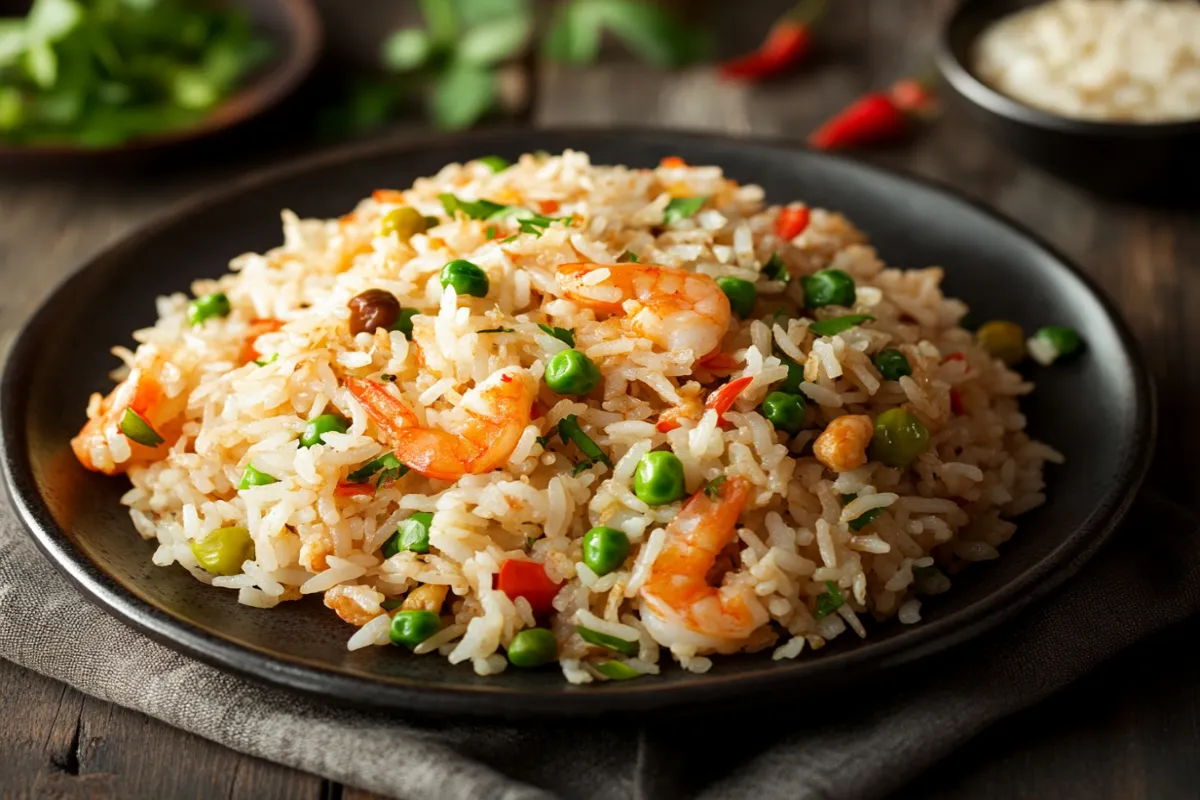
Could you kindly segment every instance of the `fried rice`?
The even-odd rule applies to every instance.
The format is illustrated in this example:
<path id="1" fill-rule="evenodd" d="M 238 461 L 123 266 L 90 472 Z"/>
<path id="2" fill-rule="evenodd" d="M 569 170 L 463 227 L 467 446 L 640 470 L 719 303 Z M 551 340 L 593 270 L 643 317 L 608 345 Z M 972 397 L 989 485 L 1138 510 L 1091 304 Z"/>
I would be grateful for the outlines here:
<path id="1" fill-rule="evenodd" d="M 553 633 L 552 656 L 569 682 L 581 683 L 656 674 L 664 652 L 689 671 L 709 670 L 712 652 L 769 652 L 774 659 L 796 658 L 847 632 L 865 638 L 876 620 L 921 621 L 921 597 L 946 591 L 963 565 L 994 558 L 1016 529 L 1012 518 L 1044 502 L 1043 464 L 1063 456 L 1027 436 L 1017 399 L 1033 386 L 982 349 L 961 323 L 967 306 L 941 293 L 942 269 L 887 269 L 861 232 L 840 214 L 803 205 L 768 206 L 760 187 L 735 183 L 714 166 L 691 166 L 671 158 L 653 170 L 593 165 L 584 152 L 529 154 L 503 169 L 485 160 L 451 165 L 403 190 L 380 189 L 339 220 L 303 219 L 283 211 L 283 244 L 264 254 L 241 254 L 224 277 L 192 284 L 195 297 L 225 295 L 229 308 L 201 321 L 184 293 L 158 298 L 156 325 L 135 332 L 136 350 L 113 348 L 126 365 L 113 379 L 154 385 L 149 403 L 92 396 L 89 426 L 73 444 L 86 467 L 127 475 L 133 486 L 122 498 L 140 535 L 157 543 L 154 564 L 180 567 L 250 606 L 268 610 L 313 593 L 358 631 L 347 635 L 350 650 L 391 642 L 398 615 L 414 610 L 436 614 L 435 631 L 408 643 L 417 656 L 436 652 L 485 676 L 513 666 L 505 653 L 523 630 L 542 627 Z M 689 496 L 717 507 L 723 481 L 747 489 L 724 546 L 702 558 L 694 584 L 736 591 L 763 611 L 752 627 L 716 641 L 665 635 L 647 619 L 648 586 L 673 543 L 690 546 L 679 530 Z M 744 319 L 725 312 L 713 353 L 682 346 L 694 332 L 690 319 L 663 320 L 667 339 L 637 324 L 647 304 L 624 296 L 604 308 L 564 289 L 560 267 L 585 264 L 584 282 L 602 288 L 617 268 L 649 274 L 659 265 L 695 273 L 706 291 L 722 276 L 752 282 L 758 299 Z M 445 476 L 397 443 L 405 429 L 464 431 L 488 409 L 480 389 L 514 377 L 534 395 L 527 412 L 496 421 L 513 431 L 494 464 Z M 877 459 L 876 442 L 850 441 L 850 460 L 818 458 L 817 438 L 838 418 L 874 420 L 901 407 L 929 433 L 912 463 L 891 467 Z M 682 467 L 686 493 L 656 506 L 639 495 L 635 472 L 650 452 L 672 452 Z M 599 384 L 584 394 L 558 394 L 546 385 L 547 363 L 572 346 L 600 369 Z M 411 331 L 394 324 L 352 334 L 351 299 L 381 289 L 410 311 Z M 587 564 L 583 537 L 596 525 L 617 529 L 630 544 L 625 558 L 602 575 Z M 806 307 L 804 278 L 831 268 L 854 279 L 851 305 Z M 201 563 L 215 531 L 244 528 L 249 546 L 233 569 L 211 571 Z M 805 402 L 798 432 L 791 434 L 764 416 L 763 398 L 789 383 Z M 461 258 L 486 273 L 486 295 L 460 293 L 441 279 L 444 265 Z M 529 563 L 552 588 L 543 601 L 502 577 L 507 565 Z M 408 423 L 392 426 L 362 400 L 377 389 L 406 409 Z M 397 545 L 397 530 L 420 511 L 430 515 L 424 547 Z M 308 447 L 300 443 L 309 421 L 333 413 L 346 421 Z M 909 373 L 885 379 L 873 358 L 886 348 L 902 352 Z M 388 222 L 399 207 L 417 209 L 425 229 L 399 236 Z M 114 421 L 128 407 L 156 438 L 141 445 Z M 853 315 L 862 320 L 828 336 L 809 330 L 814 323 Z M 590 455 L 559 423 L 572 418 L 603 456 Z M 725 411 L 711 401 L 722 386 L 738 386 Z M 676 625 L 703 625 L 681 608 Z M 245 481 L 249 466 L 272 481 Z"/>

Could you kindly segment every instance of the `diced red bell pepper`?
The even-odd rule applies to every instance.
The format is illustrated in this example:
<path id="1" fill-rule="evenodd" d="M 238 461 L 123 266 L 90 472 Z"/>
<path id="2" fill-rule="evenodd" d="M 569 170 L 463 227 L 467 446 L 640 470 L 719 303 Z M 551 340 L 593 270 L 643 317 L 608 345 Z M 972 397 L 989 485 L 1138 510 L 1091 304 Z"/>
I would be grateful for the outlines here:
<path id="1" fill-rule="evenodd" d="M 753 381 L 752 377 L 747 376 L 730 381 L 712 393 L 708 398 L 705 404 L 706 409 L 716 410 L 719 422 L 723 422 L 723 414 L 728 411 L 736 400 L 749 384 Z"/>
<path id="2" fill-rule="evenodd" d="M 800 208 L 783 208 L 776 219 L 775 226 L 775 231 L 780 238 L 789 241 L 800 235 L 808 227 L 811 217 L 811 210 L 805 206 Z"/>
<path id="3" fill-rule="evenodd" d="M 562 585 L 549 580 L 543 565 L 538 562 L 509 559 L 502 562 L 497 579 L 497 587 L 511 599 L 523 597 L 528 601 L 535 615 L 543 616 L 550 614 L 553 610 L 552 602 Z"/>

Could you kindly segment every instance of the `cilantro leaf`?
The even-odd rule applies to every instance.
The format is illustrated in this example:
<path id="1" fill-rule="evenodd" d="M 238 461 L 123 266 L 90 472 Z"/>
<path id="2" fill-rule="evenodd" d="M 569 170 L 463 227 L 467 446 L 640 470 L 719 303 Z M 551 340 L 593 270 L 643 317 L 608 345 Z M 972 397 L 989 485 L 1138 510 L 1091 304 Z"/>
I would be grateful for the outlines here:
<path id="1" fill-rule="evenodd" d="M 593 462 L 599 462 L 611 466 L 611 460 L 603 451 L 582 429 L 577 420 L 577 415 L 571 414 L 558 422 L 558 432 L 564 442 L 569 441 L 574 442 L 583 454 Z"/>
<path id="2" fill-rule="evenodd" d="M 670 200 L 664 209 L 663 224 L 668 225 L 694 215 L 704 204 L 709 199 L 705 196 L 694 196 L 696 197 L 677 198 Z"/>
<path id="3" fill-rule="evenodd" d="M 575 347 L 574 331 L 567 329 L 557 327 L 553 327 L 543 323 L 538 323 L 538 327 L 546 333 L 558 339 L 570 347 Z"/>
<path id="4" fill-rule="evenodd" d="M 726 482 L 727 477 L 723 475 L 715 478 L 707 483 L 704 488 L 704 493 L 710 500 L 715 501 L 719 500 L 721 486 Z"/>

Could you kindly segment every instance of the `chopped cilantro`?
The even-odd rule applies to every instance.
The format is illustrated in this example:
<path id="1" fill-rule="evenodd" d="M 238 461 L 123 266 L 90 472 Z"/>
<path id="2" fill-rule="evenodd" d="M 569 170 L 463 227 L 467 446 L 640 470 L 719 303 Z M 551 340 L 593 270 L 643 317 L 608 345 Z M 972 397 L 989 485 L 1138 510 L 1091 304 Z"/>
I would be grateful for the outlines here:
<path id="1" fill-rule="evenodd" d="M 401 477 L 409 471 L 408 467 L 401 463 L 394 453 L 388 452 L 362 466 L 348 475 L 347 480 L 352 483 L 364 483 L 377 473 L 376 488 L 388 481 L 395 480 Z"/>
<path id="2" fill-rule="evenodd" d="M 786 285 L 791 279 L 791 275 L 782 259 L 778 253 L 773 253 L 768 260 L 759 271 L 769 279 L 775 281 L 783 281 Z"/>
<path id="3" fill-rule="evenodd" d="M 814 617 L 820 619 L 833 613 L 844 604 L 845 600 L 839 589 L 835 583 L 831 581 L 825 581 L 827 592 L 817 596 L 817 602 Z"/>
<path id="4" fill-rule="evenodd" d="M 567 416 L 558 423 L 558 432 L 564 442 L 569 441 L 574 442 L 577 446 L 591 462 L 598 462 L 611 466 L 611 460 L 601 449 L 582 429 L 578 422 L 576 415 L 572 414 Z M 586 468 L 592 465 L 588 463 Z"/>
<path id="5" fill-rule="evenodd" d="M 711 500 L 715 501 L 719 499 L 720 488 L 727 480 L 726 476 L 722 475 L 715 478 L 707 483 L 704 488 L 705 495 Z"/>
<path id="6" fill-rule="evenodd" d="M 553 327 L 543 323 L 538 323 L 538 327 L 546 333 L 558 339 L 571 347 L 575 346 L 574 330 Z"/>

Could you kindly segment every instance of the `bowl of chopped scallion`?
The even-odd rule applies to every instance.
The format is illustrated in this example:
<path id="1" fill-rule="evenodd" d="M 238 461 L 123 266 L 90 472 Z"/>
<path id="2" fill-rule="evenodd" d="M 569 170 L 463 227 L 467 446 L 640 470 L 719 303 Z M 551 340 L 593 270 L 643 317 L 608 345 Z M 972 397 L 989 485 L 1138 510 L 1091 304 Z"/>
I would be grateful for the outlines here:
<path id="1" fill-rule="evenodd" d="M 148 149 L 201 137 L 237 124 L 272 107 L 300 84 L 316 60 L 322 35 L 311 0 L 38 0 L 0 0 L 0 156 L 11 158 L 97 154 Z"/>

